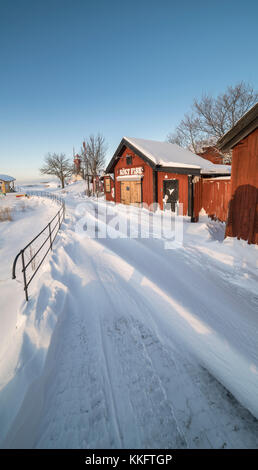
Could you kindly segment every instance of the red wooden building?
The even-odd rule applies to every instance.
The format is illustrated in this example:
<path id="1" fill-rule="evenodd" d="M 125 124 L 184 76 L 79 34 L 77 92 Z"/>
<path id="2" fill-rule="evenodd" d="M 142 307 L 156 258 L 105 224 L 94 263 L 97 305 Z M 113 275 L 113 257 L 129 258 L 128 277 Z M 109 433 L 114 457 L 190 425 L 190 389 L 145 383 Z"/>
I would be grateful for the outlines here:
<path id="1" fill-rule="evenodd" d="M 203 147 L 201 152 L 198 152 L 197 155 L 201 156 L 201 157 L 210 161 L 215 164 L 230 164 L 229 158 L 227 157 L 214 146 L 205 146 L 207 147 Z"/>
<path id="2" fill-rule="evenodd" d="M 195 211 L 194 197 L 195 193 L 194 186 L 201 178 L 226 176 L 230 174 L 230 166 L 216 165 L 211 162 L 196 155 L 189 151 L 171 143 L 124 137 L 106 168 L 105 183 L 105 191 L 106 199 L 117 203 L 141 205 L 145 203 L 149 206 L 154 203 L 159 203 L 162 210 L 165 203 L 170 203 L 173 211 L 176 202 L 183 203 L 183 214 L 191 216 L 192 221 L 197 219 L 198 215 Z"/>
<path id="3" fill-rule="evenodd" d="M 236 237 L 240 239 L 248 240 L 248 243 L 254 243 L 258 244 L 258 102 L 238 121 L 234 127 L 219 140 L 217 145 L 223 152 L 232 149 L 231 201 L 230 199 L 228 219 L 226 230 L 226 236 Z"/>

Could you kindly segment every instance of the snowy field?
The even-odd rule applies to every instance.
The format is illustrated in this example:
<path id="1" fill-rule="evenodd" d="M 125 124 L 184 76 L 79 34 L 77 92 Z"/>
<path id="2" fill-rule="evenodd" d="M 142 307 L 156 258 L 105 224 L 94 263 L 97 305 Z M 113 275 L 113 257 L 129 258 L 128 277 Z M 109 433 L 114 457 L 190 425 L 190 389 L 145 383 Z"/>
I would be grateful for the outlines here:
<path id="1" fill-rule="evenodd" d="M 186 216 L 183 224 L 184 240 L 183 247 L 171 250 L 164 250 L 164 239 L 142 238 L 87 238 L 77 229 L 92 221 L 93 215 L 87 216 L 78 205 L 85 203 L 102 213 L 104 199 L 88 200 L 84 195 L 84 183 L 79 181 L 61 190 L 52 185 L 51 190 L 63 196 L 66 202 L 66 217 L 51 253 L 30 286 L 30 301 L 26 304 L 21 282 L 10 280 L 11 263 L 16 252 L 33 237 L 58 209 L 53 201 L 33 197 L 27 201 L 27 210 L 16 211 L 12 221 L 0 222 L 1 249 L 0 412 L 0 446 L 6 448 L 258 448 L 258 338 L 257 247 L 232 239 L 223 240 L 224 224 L 212 222 L 204 215 L 198 224 L 191 224 Z M 132 221 L 134 229 L 145 232 L 146 211 L 134 207 Z M 110 220 L 118 214 L 126 221 L 128 217 L 126 207 L 110 205 Z M 96 232 L 97 237 L 105 225 L 104 218 L 98 225 Z"/>

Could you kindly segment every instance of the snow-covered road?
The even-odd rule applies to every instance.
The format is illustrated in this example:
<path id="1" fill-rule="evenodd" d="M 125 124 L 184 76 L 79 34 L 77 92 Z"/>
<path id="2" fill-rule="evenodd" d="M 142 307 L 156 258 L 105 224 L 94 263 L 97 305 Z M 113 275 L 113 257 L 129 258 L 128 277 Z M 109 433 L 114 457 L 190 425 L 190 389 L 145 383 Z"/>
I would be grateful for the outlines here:
<path id="1" fill-rule="evenodd" d="M 257 300 L 255 296 L 255 273 L 242 258 L 234 255 L 235 248 L 217 245 L 217 255 L 215 243 L 197 245 L 200 238 L 186 232 L 184 248 L 176 250 L 164 250 L 164 241 L 151 239 L 89 239 L 76 233 L 75 228 L 79 218 L 74 211 L 78 199 L 67 197 L 67 218 L 45 270 L 35 285 L 30 302 L 22 308 L 17 320 L 22 353 L 12 381 L 7 382 L 0 395 L 0 411 L 6 422 L 2 443 L 3 447 L 91 448 L 245 448 L 258 448 L 258 405 L 257 401 L 258 379 L 258 360 L 257 341 L 258 333 Z M 10 418 L 1 411 L 3 404 L 17 410 Z M 249 256 L 253 257 L 253 247 L 246 247 Z M 20 390 L 19 400 L 15 391 Z"/>

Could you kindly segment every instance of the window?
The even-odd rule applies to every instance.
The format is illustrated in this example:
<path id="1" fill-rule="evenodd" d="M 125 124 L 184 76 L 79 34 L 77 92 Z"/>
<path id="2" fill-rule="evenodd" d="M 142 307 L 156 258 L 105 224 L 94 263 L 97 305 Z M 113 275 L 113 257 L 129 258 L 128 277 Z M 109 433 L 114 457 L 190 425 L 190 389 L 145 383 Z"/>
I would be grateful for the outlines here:
<path id="1" fill-rule="evenodd" d="M 131 165 L 132 163 L 132 156 L 128 155 L 126 157 L 126 163 L 127 165 Z"/>
<path id="2" fill-rule="evenodd" d="M 110 177 L 106 177 L 108 178 L 105 178 L 105 191 L 106 193 L 110 193 L 111 191 L 111 184 Z"/>

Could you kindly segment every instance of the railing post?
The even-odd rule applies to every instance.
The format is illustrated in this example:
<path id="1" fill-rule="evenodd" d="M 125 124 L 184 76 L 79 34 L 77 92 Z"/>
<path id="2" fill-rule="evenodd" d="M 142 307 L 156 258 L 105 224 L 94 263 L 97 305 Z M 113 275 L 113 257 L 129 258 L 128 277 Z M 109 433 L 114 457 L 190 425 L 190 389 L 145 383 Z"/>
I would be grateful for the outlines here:
<path id="1" fill-rule="evenodd" d="M 16 279 L 16 264 L 18 259 L 21 254 L 22 250 L 16 255 L 14 262 L 13 261 L 12 274 L 12 279 Z"/>
<path id="2" fill-rule="evenodd" d="M 60 209 L 58 212 L 59 228 L 60 230 L 60 224 L 61 226 L 60 219 Z"/>
<path id="3" fill-rule="evenodd" d="M 49 229 L 49 233 L 50 243 L 51 251 L 52 249 L 52 242 L 51 229 L 50 222 L 48 225 Z"/>
<path id="4" fill-rule="evenodd" d="M 24 288 L 26 301 L 28 301 L 28 293 L 27 289 L 26 274 L 24 258 L 24 250 L 21 251 L 22 264 L 22 268 L 24 283 Z"/>

